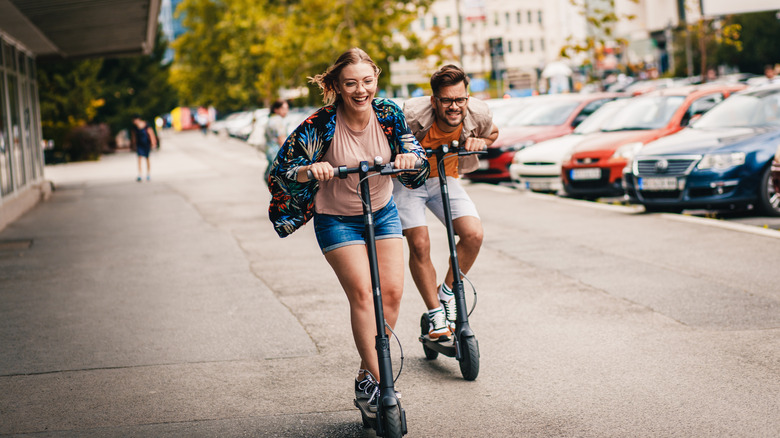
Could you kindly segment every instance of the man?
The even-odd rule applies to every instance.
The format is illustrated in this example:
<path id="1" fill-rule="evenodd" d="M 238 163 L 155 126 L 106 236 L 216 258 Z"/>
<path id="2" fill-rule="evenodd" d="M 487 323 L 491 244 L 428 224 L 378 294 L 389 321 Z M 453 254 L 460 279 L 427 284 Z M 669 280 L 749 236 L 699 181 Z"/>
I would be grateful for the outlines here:
<path id="1" fill-rule="evenodd" d="M 423 147 L 427 149 L 436 149 L 455 140 L 468 151 L 479 151 L 492 144 L 498 136 L 498 129 L 492 121 L 492 114 L 487 104 L 478 99 L 470 99 L 468 93 L 469 80 L 462 69 L 453 65 L 446 65 L 432 75 L 430 82 L 433 96 L 409 99 L 404 106 L 404 111 L 409 127 Z M 414 281 L 428 309 L 430 324 L 428 337 L 433 340 L 448 340 L 450 333 L 454 331 L 456 308 L 452 290 L 453 274 L 450 267 L 441 284 L 437 286 L 436 272 L 430 256 L 430 242 L 425 216 L 427 207 L 443 222 L 444 218 L 436 159 L 432 156 L 429 160 L 431 167 L 431 174 L 425 185 L 413 190 L 408 189 L 395 182 L 393 193 L 410 250 L 409 266 Z M 456 247 L 461 272 L 467 273 L 475 261 L 481 246 L 483 235 L 482 226 L 475 205 L 458 181 L 459 175 L 475 170 L 479 164 L 475 154 L 466 157 L 447 159 L 446 170 L 454 229 L 459 238 Z"/>
<path id="2" fill-rule="evenodd" d="M 271 107 L 271 114 L 266 124 L 265 131 L 266 142 L 265 151 L 268 162 L 264 176 L 267 184 L 271 166 L 287 136 L 287 127 L 285 118 L 289 112 L 289 105 L 287 101 L 280 99 L 274 102 Z"/>

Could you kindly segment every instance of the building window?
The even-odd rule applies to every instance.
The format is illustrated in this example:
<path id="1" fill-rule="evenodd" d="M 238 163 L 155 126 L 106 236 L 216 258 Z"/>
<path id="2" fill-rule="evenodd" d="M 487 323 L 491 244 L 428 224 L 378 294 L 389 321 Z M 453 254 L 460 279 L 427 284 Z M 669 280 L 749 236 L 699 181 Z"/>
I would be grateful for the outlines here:
<path id="1" fill-rule="evenodd" d="M 523 52 L 523 40 L 519 40 L 518 43 L 518 52 L 521 53 Z"/>
<path id="2" fill-rule="evenodd" d="M 420 28 L 421 30 L 425 30 L 426 29 L 425 18 L 426 17 L 421 17 L 419 21 Z"/>
<path id="3" fill-rule="evenodd" d="M 529 52 L 534 52 L 534 46 L 533 41 L 531 38 L 529 41 Z"/>
<path id="4" fill-rule="evenodd" d="M 538 21 L 539 25 L 543 25 L 542 12 L 540 9 L 538 12 Z"/>
<path id="5" fill-rule="evenodd" d="M 507 42 L 507 51 L 508 53 L 512 53 L 512 41 L 510 40 L 508 41 Z"/>
<path id="6" fill-rule="evenodd" d="M 522 15 L 521 11 L 517 11 L 516 17 L 518 25 L 522 23 Z"/>
<path id="7" fill-rule="evenodd" d="M 532 22 L 532 11 L 528 10 L 530 11 L 527 11 L 527 20 L 530 25 Z"/>
<path id="8" fill-rule="evenodd" d="M 494 15 L 494 25 L 497 26 L 499 25 L 499 16 L 498 12 L 495 12 Z"/>
<path id="9" fill-rule="evenodd" d="M 438 18 L 437 16 L 433 16 L 432 25 L 433 27 L 437 27 L 438 25 Z"/>
<path id="10" fill-rule="evenodd" d="M 506 26 L 509 27 L 511 22 L 510 13 L 508 12 L 505 13 L 505 18 Z"/>
<path id="11" fill-rule="evenodd" d="M 451 28 L 451 17 L 449 16 L 445 16 L 445 27 L 447 28 Z"/>
<path id="12" fill-rule="evenodd" d="M 543 38 L 539 40 L 540 46 L 539 44 L 540 51 L 544 51 L 545 49 L 545 43 Z"/>

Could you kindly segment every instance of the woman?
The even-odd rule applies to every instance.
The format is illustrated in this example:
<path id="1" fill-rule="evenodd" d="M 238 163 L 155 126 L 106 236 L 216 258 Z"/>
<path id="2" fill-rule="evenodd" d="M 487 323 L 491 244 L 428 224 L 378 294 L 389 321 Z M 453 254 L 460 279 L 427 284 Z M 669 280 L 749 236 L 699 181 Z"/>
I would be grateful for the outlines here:
<path id="1" fill-rule="evenodd" d="M 323 73 L 310 79 L 323 90 L 324 106 L 302 123 L 286 140 L 272 166 L 268 183 L 273 197 L 268 213 L 280 237 L 289 235 L 313 217 L 317 239 L 324 256 L 335 272 L 346 294 L 349 303 L 353 335 L 361 361 L 355 384 L 356 397 L 369 399 L 369 405 L 376 404 L 378 367 L 374 343 L 376 332 L 370 274 L 365 242 L 361 200 L 356 194 L 358 175 L 350 175 L 347 179 L 333 178 L 333 166 L 356 167 L 360 161 L 373 162 L 374 156 L 382 156 L 385 162 L 394 161 L 397 168 L 413 168 L 418 160 L 425 158 L 424 151 L 409 130 L 402 112 L 398 106 L 389 100 L 375 98 L 380 70 L 367 54 L 359 48 L 352 48 L 344 53 Z M 384 314 L 389 327 L 395 327 L 403 289 L 404 270 L 401 225 L 392 196 L 392 183 L 389 175 L 370 178 L 372 206 L 374 211 L 377 256 L 381 280 Z M 419 173 L 402 173 L 396 177 L 406 187 L 415 188 L 424 183 L 429 172 L 427 160 L 423 160 L 424 166 Z M 309 181 L 306 174 L 310 170 L 315 180 Z"/>

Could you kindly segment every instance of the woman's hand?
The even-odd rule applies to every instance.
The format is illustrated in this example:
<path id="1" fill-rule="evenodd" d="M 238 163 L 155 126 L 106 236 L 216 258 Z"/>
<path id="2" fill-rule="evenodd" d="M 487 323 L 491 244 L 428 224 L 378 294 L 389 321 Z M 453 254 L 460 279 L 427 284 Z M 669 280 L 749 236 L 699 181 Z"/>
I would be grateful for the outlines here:
<path id="1" fill-rule="evenodd" d="M 312 177 L 311 179 L 321 181 L 326 181 L 334 177 L 334 170 L 330 163 L 324 162 L 318 162 L 308 166 L 302 166 L 298 171 L 298 182 L 306 182 L 311 180 L 308 176 L 308 171 L 311 171 Z"/>
<path id="2" fill-rule="evenodd" d="M 408 153 L 404 154 L 399 154 L 395 156 L 394 163 L 394 169 L 414 169 L 419 159 L 417 155 L 413 153 Z"/>

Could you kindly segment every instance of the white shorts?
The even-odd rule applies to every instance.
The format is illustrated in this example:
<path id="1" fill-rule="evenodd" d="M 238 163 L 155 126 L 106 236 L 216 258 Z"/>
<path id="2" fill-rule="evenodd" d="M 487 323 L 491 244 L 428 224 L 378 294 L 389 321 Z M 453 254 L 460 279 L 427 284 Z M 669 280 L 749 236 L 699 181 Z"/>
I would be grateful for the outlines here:
<path id="1" fill-rule="evenodd" d="M 445 220 L 440 186 L 439 177 L 430 177 L 425 184 L 415 189 L 409 189 L 393 178 L 393 197 L 396 203 L 403 230 L 427 225 L 426 220 L 426 206 L 443 224 Z M 479 217 L 476 207 L 460 183 L 459 179 L 447 176 L 447 184 L 453 220 L 465 216 Z"/>

